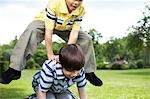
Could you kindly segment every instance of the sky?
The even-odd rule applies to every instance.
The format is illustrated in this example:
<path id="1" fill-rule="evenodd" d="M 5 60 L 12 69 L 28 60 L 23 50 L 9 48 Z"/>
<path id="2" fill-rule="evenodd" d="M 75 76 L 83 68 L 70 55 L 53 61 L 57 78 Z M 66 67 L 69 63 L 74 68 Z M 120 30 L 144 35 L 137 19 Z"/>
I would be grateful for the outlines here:
<path id="1" fill-rule="evenodd" d="M 112 37 L 120 38 L 127 35 L 127 29 L 133 25 L 135 25 L 142 17 L 142 12 L 144 11 L 146 4 L 150 5 L 150 4 L 149 0 L 83 0 L 83 5 L 85 6 L 86 12 L 85 16 L 84 16 L 82 24 L 81 24 L 84 30 L 87 31 L 93 28 L 97 30 L 103 36 L 100 42 L 105 42 L 109 40 Z M 19 39 L 19 37 L 23 32 L 29 23 L 33 20 L 34 16 L 38 14 L 39 12 L 40 11 L 46 7 L 48 0 L 0 0 L 0 44 L 7 44 L 17 36 Z M 57 40 L 57 36 L 56 38 L 55 35 L 53 39 Z"/>

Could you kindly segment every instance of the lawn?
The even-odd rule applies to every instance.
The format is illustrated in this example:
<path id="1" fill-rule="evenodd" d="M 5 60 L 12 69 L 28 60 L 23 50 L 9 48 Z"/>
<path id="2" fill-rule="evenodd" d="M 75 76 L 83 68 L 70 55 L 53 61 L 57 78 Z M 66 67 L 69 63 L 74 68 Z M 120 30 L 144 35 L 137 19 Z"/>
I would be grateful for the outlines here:
<path id="1" fill-rule="evenodd" d="M 96 87 L 92 85 L 91 85 L 88 81 L 87 86 L 88 99 L 150 99 L 150 69 L 136 69 L 134 70 L 97 70 L 96 74 L 103 80 L 104 84 L 104 85 L 100 87 Z M 27 96 L 33 93 L 32 87 L 31 86 L 31 82 L 33 74 L 37 71 L 35 70 L 24 70 L 22 74 L 22 75 L 21 79 L 14 81 L 10 84 L 8 85 L 4 85 L 0 84 L 0 99 L 22 99 Z M 71 89 L 76 95 L 77 93 L 77 91 L 74 85 Z"/>

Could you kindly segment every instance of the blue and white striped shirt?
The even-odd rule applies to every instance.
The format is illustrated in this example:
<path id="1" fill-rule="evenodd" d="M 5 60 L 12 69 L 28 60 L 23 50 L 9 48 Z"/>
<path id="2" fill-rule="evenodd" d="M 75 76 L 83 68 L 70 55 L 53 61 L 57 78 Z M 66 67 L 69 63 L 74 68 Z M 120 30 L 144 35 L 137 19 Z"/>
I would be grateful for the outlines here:
<path id="1" fill-rule="evenodd" d="M 65 76 L 62 70 L 62 66 L 58 63 L 54 61 L 50 60 L 46 60 L 42 67 L 42 70 L 41 71 L 36 73 L 33 78 L 32 84 L 33 88 L 40 88 L 40 90 L 45 92 L 49 91 L 55 93 L 60 93 L 64 92 L 71 86 L 76 83 L 78 88 L 85 87 L 86 83 L 85 74 L 83 67 L 80 71 L 80 74 L 76 77 L 74 79 L 70 79 L 66 77 Z"/>

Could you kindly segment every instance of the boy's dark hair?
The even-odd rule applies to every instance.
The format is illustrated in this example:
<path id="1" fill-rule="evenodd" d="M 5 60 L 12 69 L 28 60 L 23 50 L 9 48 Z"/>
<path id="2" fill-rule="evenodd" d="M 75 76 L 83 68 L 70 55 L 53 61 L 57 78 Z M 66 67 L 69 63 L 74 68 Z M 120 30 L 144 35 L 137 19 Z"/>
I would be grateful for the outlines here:
<path id="1" fill-rule="evenodd" d="M 84 67 L 85 60 L 82 50 L 79 45 L 73 44 L 68 44 L 64 46 L 60 49 L 59 54 L 59 59 L 60 63 L 63 67 L 64 68 L 69 71 L 78 70 L 79 70 L 83 67 Z"/>

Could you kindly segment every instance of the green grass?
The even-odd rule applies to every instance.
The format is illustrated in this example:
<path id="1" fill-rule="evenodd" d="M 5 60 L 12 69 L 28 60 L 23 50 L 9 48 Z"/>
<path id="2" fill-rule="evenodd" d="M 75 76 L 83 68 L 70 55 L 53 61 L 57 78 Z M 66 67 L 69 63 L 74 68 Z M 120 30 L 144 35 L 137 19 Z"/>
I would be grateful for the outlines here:
<path id="1" fill-rule="evenodd" d="M 103 80 L 104 84 L 104 85 L 100 87 L 96 87 L 92 85 L 91 85 L 88 81 L 87 86 L 88 99 L 150 99 L 150 69 L 138 69 L 136 70 L 97 70 L 96 74 Z M 7 85 L 0 84 L 0 99 L 22 99 L 33 92 L 31 85 L 32 77 L 36 70 L 24 70 L 22 74 L 22 75 L 21 79 L 11 82 L 11 84 Z M 76 94 L 77 94 L 77 91 L 75 86 L 74 86 L 70 89 Z"/>

